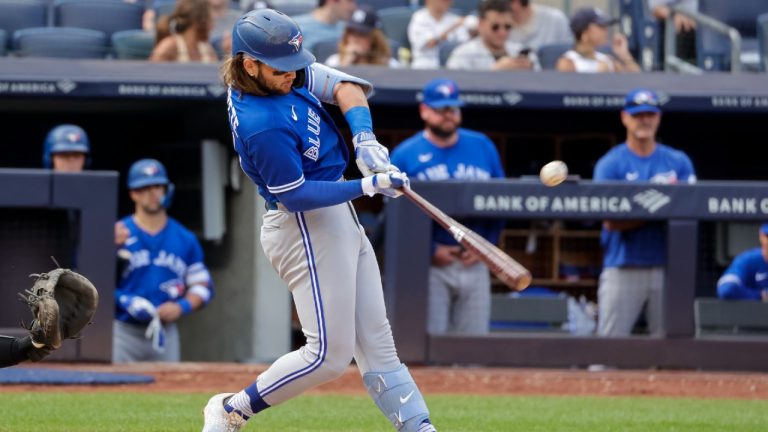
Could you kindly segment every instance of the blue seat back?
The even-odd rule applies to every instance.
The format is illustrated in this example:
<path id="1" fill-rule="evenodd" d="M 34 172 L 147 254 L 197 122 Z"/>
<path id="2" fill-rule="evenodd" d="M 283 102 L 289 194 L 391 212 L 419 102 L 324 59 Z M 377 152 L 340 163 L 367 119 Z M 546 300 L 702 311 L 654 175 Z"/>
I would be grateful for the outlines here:
<path id="1" fill-rule="evenodd" d="M 416 9 L 406 6 L 399 7 L 390 7 L 379 10 L 378 14 L 382 24 L 382 29 L 388 38 L 397 42 L 403 47 L 410 49 L 410 44 L 407 33 L 408 25 L 412 16 Z"/>
<path id="2" fill-rule="evenodd" d="M 13 37 L 13 46 L 17 55 L 25 57 L 54 57 L 61 58 L 94 59 L 104 58 L 107 54 L 109 45 L 107 35 L 103 32 L 89 29 L 58 27 L 43 27 L 39 28 L 24 29 L 16 31 Z"/>
<path id="3" fill-rule="evenodd" d="M 45 0 L 0 0 L 0 28 L 6 32 L 6 49 L 11 49 L 12 44 L 11 37 L 16 30 L 34 27 L 43 27 L 47 25 L 47 15 L 48 5 Z"/>
<path id="4" fill-rule="evenodd" d="M 768 12 L 759 16 L 757 20 L 757 29 L 758 47 L 760 58 L 760 66 L 762 71 L 768 72 Z"/>
<path id="5" fill-rule="evenodd" d="M 538 49 L 537 54 L 542 69 L 547 70 L 551 70 L 555 69 L 558 59 L 574 45 L 570 44 L 550 44 L 548 45 L 543 45 Z"/>
<path id="6" fill-rule="evenodd" d="M 451 54 L 462 42 L 450 40 L 442 42 L 439 46 L 438 52 L 440 67 L 445 67 L 449 58 Z"/>
<path id="7" fill-rule="evenodd" d="M 714 18 L 739 31 L 743 41 L 746 41 L 746 45 L 753 45 L 757 34 L 756 16 L 768 12 L 768 1 L 762 0 L 740 0 L 736 2 L 730 2 L 718 0 L 699 0 L 699 12 Z M 725 36 L 705 28 L 697 29 L 696 38 L 697 62 L 699 67 L 709 71 L 730 70 L 730 40 Z"/>
<path id="8" fill-rule="evenodd" d="M 116 58 L 130 60 L 144 60 L 148 59 L 154 48 L 155 42 L 155 37 L 154 33 L 140 30 L 126 30 L 113 33 L 111 38 L 111 42 Z"/>
<path id="9" fill-rule="evenodd" d="M 103 31 L 109 39 L 114 32 L 125 30 L 136 30 L 142 28 L 142 16 L 144 12 L 143 5 L 112 0 L 56 0 L 54 7 L 54 25 L 60 27 L 74 27 Z"/>
<path id="10" fill-rule="evenodd" d="M 331 39 L 321 40 L 313 44 L 309 49 L 315 56 L 318 62 L 323 63 L 332 55 L 338 52 L 338 48 L 339 40 L 335 38 Z"/>
<path id="11" fill-rule="evenodd" d="M 305 14 L 311 12 L 317 5 L 317 1 L 297 0 L 274 0 L 269 2 L 275 9 L 284 13 L 290 16 L 295 16 Z"/>
<path id="12" fill-rule="evenodd" d="M 7 34 L 5 30 L 1 29 L 0 30 L 0 56 L 4 56 L 6 54 Z"/>
<path id="13" fill-rule="evenodd" d="M 390 7 L 406 6 L 410 6 L 410 0 L 357 0 L 357 5 L 367 5 L 378 11 L 379 10 Z"/>

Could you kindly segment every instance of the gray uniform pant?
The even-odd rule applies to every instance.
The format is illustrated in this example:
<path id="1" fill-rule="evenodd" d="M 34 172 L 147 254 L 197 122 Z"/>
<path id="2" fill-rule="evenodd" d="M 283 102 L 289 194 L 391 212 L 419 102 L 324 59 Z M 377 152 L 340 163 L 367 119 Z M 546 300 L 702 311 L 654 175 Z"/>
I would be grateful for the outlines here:
<path id="1" fill-rule="evenodd" d="M 291 292 L 306 341 L 304 346 L 277 359 L 257 380 L 257 388 L 264 401 L 273 406 L 300 394 L 306 390 L 341 376 L 354 358 L 361 373 L 396 370 L 400 365 L 385 309 L 380 274 L 374 251 L 355 215 L 350 202 L 305 212 L 290 213 L 284 210 L 270 210 L 264 215 L 260 241 L 266 255 Z"/>
<path id="2" fill-rule="evenodd" d="M 431 266 L 429 276 L 428 323 L 428 333 L 433 334 L 443 334 L 447 332 L 478 335 L 487 333 L 489 329 L 491 298 L 490 291 L 490 275 L 487 266 L 481 262 L 466 266 L 460 262 L 455 262 L 446 266 Z"/>
<path id="3" fill-rule="evenodd" d="M 178 327 L 175 323 L 168 323 L 163 325 L 165 332 L 165 350 L 161 352 L 156 351 L 152 346 L 152 340 L 145 338 L 146 326 L 131 324 L 115 320 L 113 324 L 113 363 L 121 363 L 145 361 L 154 362 L 180 362 L 180 347 Z"/>
<path id="4" fill-rule="evenodd" d="M 646 307 L 646 319 L 650 334 L 654 335 L 659 333 L 661 327 L 662 307 L 662 291 L 664 283 L 664 267 L 634 268 L 621 268 L 611 267 L 603 270 L 600 276 L 598 292 L 598 336 L 629 336 L 644 306 Z"/>

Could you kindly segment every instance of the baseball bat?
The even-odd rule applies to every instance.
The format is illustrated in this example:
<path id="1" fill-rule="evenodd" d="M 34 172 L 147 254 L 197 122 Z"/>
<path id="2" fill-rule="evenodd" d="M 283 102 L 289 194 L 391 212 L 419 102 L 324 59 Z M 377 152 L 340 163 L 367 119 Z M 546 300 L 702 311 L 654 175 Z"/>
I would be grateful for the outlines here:
<path id="1" fill-rule="evenodd" d="M 498 277 L 503 283 L 513 290 L 522 291 L 530 285 L 532 278 L 531 273 L 523 266 L 500 249 L 476 233 L 449 216 L 420 195 L 408 187 L 399 188 L 413 203 L 454 236 L 456 240 L 467 250 L 471 251 L 488 266 L 492 273 Z"/>

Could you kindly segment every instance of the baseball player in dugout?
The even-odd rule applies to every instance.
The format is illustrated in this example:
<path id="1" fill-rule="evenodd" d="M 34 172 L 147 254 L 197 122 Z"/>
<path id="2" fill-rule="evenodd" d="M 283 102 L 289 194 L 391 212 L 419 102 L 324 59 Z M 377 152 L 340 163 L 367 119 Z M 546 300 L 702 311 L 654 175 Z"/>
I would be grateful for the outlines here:
<path id="1" fill-rule="evenodd" d="M 505 177 L 498 152 L 492 141 L 482 133 L 462 128 L 461 101 L 457 84 L 449 79 L 434 79 L 423 88 L 423 100 L 419 108 L 420 115 L 425 125 L 424 129 L 397 146 L 392 153 L 392 162 L 412 178 L 428 181 L 458 180 L 465 181 L 480 181 Z M 447 332 L 466 334 L 483 334 L 488 332 L 490 317 L 491 284 L 489 270 L 474 254 L 461 248 L 451 234 L 437 224 L 433 223 L 431 254 L 432 262 L 429 273 L 428 330 L 430 334 L 443 334 Z M 459 221 L 492 243 L 497 244 L 504 221 L 475 219 Z"/>
<path id="2" fill-rule="evenodd" d="M 604 261 L 598 289 L 598 336 L 629 336 L 645 305 L 649 334 L 657 334 L 660 329 L 664 267 L 666 263 L 666 228 L 664 222 L 638 221 L 609 221 L 604 221 L 601 240 L 604 251 Z M 656 135 L 661 119 L 660 99 L 653 91 L 646 89 L 635 89 L 627 94 L 621 120 L 626 129 L 626 141 L 614 147 L 598 160 L 594 170 L 594 181 L 616 181 L 647 182 L 660 184 L 695 183 L 696 177 L 691 159 L 683 152 L 657 142 Z M 653 195 L 646 198 L 652 201 Z"/>
<path id="3" fill-rule="evenodd" d="M 88 136 L 82 128 L 76 125 L 70 124 L 62 124 L 52 129 L 48 134 L 44 142 L 43 155 L 43 167 L 58 172 L 76 173 L 81 172 L 89 165 L 90 145 Z"/>
<path id="4" fill-rule="evenodd" d="M 202 248 L 193 233 L 167 214 L 173 196 L 174 186 L 169 180 L 166 169 L 158 160 L 144 158 L 134 163 L 129 169 L 127 183 L 131 199 L 135 204 L 135 212 L 114 224 L 118 258 L 122 267 L 115 293 L 115 320 L 113 328 L 113 362 L 118 363 L 141 361 L 161 361 L 176 362 L 180 360 L 179 334 L 176 322 L 183 316 L 200 309 L 211 300 L 213 288 L 209 272 L 203 261 Z"/>
<path id="5" fill-rule="evenodd" d="M 758 230 L 758 235 L 760 246 L 744 251 L 737 256 L 719 279 L 717 285 L 718 297 L 723 299 L 740 300 L 755 300 L 768 302 L 768 223 L 763 223 Z"/>
<path id="6" fill-rule="evenodd" d="M 308 389 L 340 377 L 354 359 L 373 402 L 397 430 L 407 432 L 435 431 L 424 399 L 406 366 L 399 360 L 384 305 L 380 273 L 374 252 L 349 200 L 382 193 L 393 198 L 403 194 L 398 188 L 408 187 L 408 178 L 390 163 L 387 149 L 376 141 L 366 97 L 372 90 L 370 83 L 319 64 L 303 46 L 301 28 L 288 16 L 270 9 L 251 11 L 238 20 L 233 31 L 232 57 L 222 65 L 222 78 L 229 87 L 228 98 L 229 119 L 242 169 L 257 186 L 269 209 L 263 219 L 261 242 L 264 252 L 291 292 L 306 341 L 304 346 L 279 358 L 250 385 L 238 392 L 213 395 L 204 409 L 204 432 L 236 431 L 258 412 L 296 397 Z M 338 104 L 352 132 L 356 163 L 364 178 L 346 181 L 342 176 L 348 161 L 347 145 L 322 102 Z"/>

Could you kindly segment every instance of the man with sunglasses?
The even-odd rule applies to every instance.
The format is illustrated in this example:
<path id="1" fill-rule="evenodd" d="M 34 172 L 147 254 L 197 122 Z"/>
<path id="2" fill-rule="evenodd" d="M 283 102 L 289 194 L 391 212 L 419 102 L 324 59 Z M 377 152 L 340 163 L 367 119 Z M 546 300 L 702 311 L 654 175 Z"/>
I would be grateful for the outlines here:
<path id="1" fill-rule="evenodd" d="M 303 47 L 301 29 L 290 17 L 268 8 L 244 14 L 234 28 L 232 56 L 222 67 L 222 78 L 228 86 L 228 113 L 235 146 L 242 167 L 265 199 L 268 210 L 263 219 L 261 242 L 265 254 L 290 290 L 306 340 L 304 347 L 280 357 L 249 386 L 236 393 L 223 393 L 213 396 L 204 409 L 204 432 L 237 431 L 256 413 L 296 397 L 306 390 L 342 376 L 354 357 L 370 396 L 396 429 L 403 432 L 435 432 L 425 401 L 406 366 L 398 358 L 384 304 L 380 273 L 375 255 L 350 201 L 363 195 L 383 194 L 394 198 L 402 194 L 400 188 L 409 186 L 407 177 L 390 164 L 388 151 L 376 141 L 364 87 L 371 87 L 367 82 L 314 63 L 316 58 Z M 347 146 L 333 120 L 320 101 L 338 104 L 352 131 L 357 161 L 364 179 L 347 181 L 342 177 L 347 165 Z"/>
<path id="2" fill-rule="evenodd" d="M 540 69 L 536 54 L 520 44 L 509 40 L 509 35 L 513 25 L 513 19 L 510 7 L 509 0 L 487 0 L 480 3 L 478 7 L 479 20 L 478 25 L 478 36 L 456 47 L 451 54 L 446 65 L 450 69 L 483 70 L 525 70 Z"/>
<path id="3" fill-rule="evenodd" d="M 601 240 L 604 250 L 604 261 L 598 289 L 599 318 L 597 331 L 599 336 L 629 336 L 641 312 L 645 306 L 649 334 L 657 334 L 660 329 L 662 294 L 666 256 L 665 223 L 653 221 L 628 221 L 604 220 Z M 626 96 L 624 109 L 621 113 L 621 119 L 626 129 L 626 142 L 613 147 L 597 162 L 594 172 L 594 181 L 616 181 L 647 182 L 660 184 L 695 183 L 696 177 L 692 163 L 686 153 L 656 142 L 656 133 L 660 123 L 661 113 L 659 99 L 655 93 L 647 89 L 635 89 Z"/>
<path id="4" fill-rule="evenodd" d="M 398 145 L 392 153 L 392 161 L 411 177 L 427 181 L 459 180 L 464 181 L 480 181 L 505 177 L 497 150 L 492 141 L 482 133 L 460 128 L 462 118 L 460 109 L 464 104 L 459 97 L 459 90 L 456 83 L 447 79 L 434 79 L 423 88 L 423 99 L 419 109 L 421 117 L 425 124 L 425 129 Z M 488 269 L 474 254 L 461 248 L 452 235 L 434 223 L 431 252 L 432 262 L 429 275 L 428 330 L 430 334 L 456 333 L 478 335 L 488 332 L 490 316 L 490 277 Z M 486 219 L 469 219 L 461 222 L 494 244 L 498 241 L 503 222 Z"/>

